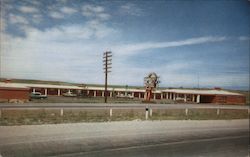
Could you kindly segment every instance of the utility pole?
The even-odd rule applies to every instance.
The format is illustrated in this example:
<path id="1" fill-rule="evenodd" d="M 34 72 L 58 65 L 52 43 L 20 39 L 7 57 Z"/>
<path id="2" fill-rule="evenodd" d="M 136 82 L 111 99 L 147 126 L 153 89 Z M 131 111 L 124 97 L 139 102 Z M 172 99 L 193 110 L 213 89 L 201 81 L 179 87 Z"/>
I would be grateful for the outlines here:
<path id="1" fill-rule="evenodd" d="M 199 86 L 200 82 L 200 80 L 199 71 L 197 77 L 198 85 L 198 89 L 200 89 L 200 84 Z"/>
<path id="2" fill-rule="evenodd" d="M 103 53 L 103 61 L 104 65 L 103 63 L 104 68 L 102 69 L 104 69 L 105 77 L 105 92 L 104 90 L 105 103 L 107 103 L 107 91 L 108 77 L 108 73 L 112 71 L 110 71 L 111 67 L 112 62 L 111 64 L 112 58 L 111 60 L 112 54 L 112 52 L 111 51 L 107 51 Z"/>
<path id="3" fill-rule="evenodd" d="M 4 20 L 5 16 L 4 17 L 6 10 L 4 13 L 4 1 L 2 0 L 0 0 L 0 40 L 1 42 L 5 40 L 3 35 L 5 30 L 4 25 L 5 24 L 3 20 Z M 0 77 L 2 77 L 2 68 L 3 70 L 2 65 L 3 65 L 2 62 L 2 51 L 4 51 L 4 46 L 5 42 L 4 44 L 0 43 Z"/>

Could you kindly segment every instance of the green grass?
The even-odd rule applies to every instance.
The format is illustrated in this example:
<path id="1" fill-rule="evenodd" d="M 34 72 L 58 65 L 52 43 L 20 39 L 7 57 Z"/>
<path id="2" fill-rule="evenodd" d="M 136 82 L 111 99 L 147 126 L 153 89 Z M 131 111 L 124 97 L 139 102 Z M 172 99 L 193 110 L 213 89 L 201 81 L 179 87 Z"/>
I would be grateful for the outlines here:
<path id="1" fill-rule="evenodd" d="M 24 110 L 20 109 L 16 110 L 12 109 L 2 109 L 0 121 L 0 126 L 13 125 L 27 125 L 50 124 L 68 123 L 85 122 L 98 122 L 117 121 L 140 120 L 145 120 L 145 111 L 141 109 L 113 109 L 112 118 L 109 114 L 109 109 L 103 109 L 105 110 L 97 109 L 89 109 L 85 110 L 81 109 L 64 109 L 64 113 L 61 117 L 59 109 L 26 109 Z M 216 109 L 189 109 L 187 116 L 184 109 L 172 109 L 170 110 L 153 110 L 152 116 L 149 115 L 149 120 L 209 120 L 232 119 L 245 119 L 249 118 L 247 110 L 228 110 L 224 109 L 220 110 L 219 116 Z"/>

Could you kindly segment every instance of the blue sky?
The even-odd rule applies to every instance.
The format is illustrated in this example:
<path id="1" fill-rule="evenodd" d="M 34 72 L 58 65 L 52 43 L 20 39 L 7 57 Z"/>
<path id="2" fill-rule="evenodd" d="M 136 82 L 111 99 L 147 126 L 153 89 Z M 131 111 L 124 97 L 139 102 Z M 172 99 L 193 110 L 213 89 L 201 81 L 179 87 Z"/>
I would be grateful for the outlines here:
<path id="1" fill-rule="evenodd" d="M 250 2 L 246 0 L 212 0 L 208 1 L 198 0 L 187 0 L 141 1 L 113 1 L 53 0 L 1 0 L 1 77 L 65 81 L 83 83 L 91 83 L 104 84 L 104 75 L 102 69 L 102 56 L 104 51 L 109 50 L 113 51 L 113 63 L 109 81 L 111 84 L 130 85 L 143 85 L 143 79 L 149 72 L 156 72 L 160 77 L 162 87 L 197 87 L 199 82 L 199 87 L 213 87 L 217 86 L 225 88 L 249 89 L 249 10 Z"/>

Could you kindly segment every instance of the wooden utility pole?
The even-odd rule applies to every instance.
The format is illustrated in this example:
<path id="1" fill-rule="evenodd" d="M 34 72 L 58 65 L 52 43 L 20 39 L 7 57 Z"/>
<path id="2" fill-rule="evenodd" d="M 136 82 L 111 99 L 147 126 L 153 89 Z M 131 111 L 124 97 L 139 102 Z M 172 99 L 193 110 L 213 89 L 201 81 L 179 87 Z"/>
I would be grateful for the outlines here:
<path id="1" fill-rule="evenodd" d="M 107 103 L 107 95 L 109 94 L 107 94 L 108 78 L 108 73 L 112 71 L 110 71 L 111 67 L 112 62 L 111 64 L 112 58 L 111 60 L 112 54 L 112 52 L 110 51 L 106 51 L 105 53 L 104 51 L 103 58 L 104 65 L 103 63 L 104 68 L 105 78 L 105 89 L 104 93 L 105 101 L 103 102 Z"/>

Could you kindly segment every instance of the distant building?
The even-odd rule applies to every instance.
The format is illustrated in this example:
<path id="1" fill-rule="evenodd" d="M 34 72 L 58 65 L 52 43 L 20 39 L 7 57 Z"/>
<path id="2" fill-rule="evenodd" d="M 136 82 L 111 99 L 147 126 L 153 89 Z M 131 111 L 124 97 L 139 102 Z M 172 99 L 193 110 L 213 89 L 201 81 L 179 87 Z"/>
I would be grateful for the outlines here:
<path id="1" fill-rule="evenodd" d="M 4 83 L 1 83 L 0 86 L 0 102 L 14 102 L 18 103 L 23 102 L 27 102 L 29 101 L 29 97 L 30 91 L 29 93 L 30 88 L 24 85 L 20 84 L 16 85 L 17 84 L 13 84 L 8 81 Z"/>
<path id="2" fill-rule="evenodd" d="M 225 104 L 245 104 L 246 102 L 246 98 L 244 95 L 237 93 L 225 91 L 220 89 L 220 90 L 196 90 L 176 89 L 168 89 L 166 90 L 162 90 L 162 93 L 166 95 L 166 98 L 170 98 L 175 100 L 180 99 L 181 99 L 185 102 L 192 101 L 190 102 L 202 103 L 206 103 Z"/>
<path id="3" fill-rule="evenodd" d="M 49 95 L 60 96 L 64 93 L 69 91 L 74 94 L 84 95 L 90 97 L 104 97 L 104 87 L 98 87 L 85 85 L 85 86 L 62 85 L 40 84 L 15 83 L 7 82 L 0 82 L 0 99 L 9 99 L 7 100 L 16 99 L 25 100 L 25 101 L 29 99 L 29 93 L 34 92 L 40 92 L 44 95 Z M 159 100 L 168 99 L 176 101 L 188 102 L 195 103 L 205 103 L 226 104 L 246 104 L 246 98 L 244 95 L 237 93 L 225 91 L 221 89 L 198 90 L 192 89 L 186 90 L 188 89 L 174 89 L 173 88 L 169 89 L 153 90 L 151 97 L 154 100 Z M 126 96 L 130 98 L 141 99 L 145 99 L 145 89 L 125 88 L 118 87 L 116 88 L 108 88 L 108 93 L 107 93 L 109 97 L 122 97 Z"/>

